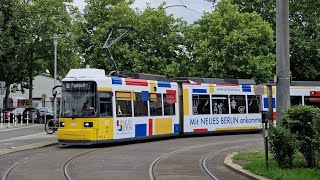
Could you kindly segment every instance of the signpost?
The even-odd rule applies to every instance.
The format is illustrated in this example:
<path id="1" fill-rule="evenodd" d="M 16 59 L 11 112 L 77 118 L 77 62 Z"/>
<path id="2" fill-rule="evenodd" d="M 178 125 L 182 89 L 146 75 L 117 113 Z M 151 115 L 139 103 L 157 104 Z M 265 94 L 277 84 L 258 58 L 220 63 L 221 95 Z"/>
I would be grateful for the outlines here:
<path id="1" fill-rule="evenodd" d="M 265 86 L 263 85 L 256 85 L 254 89 L 256 95 L 260 95 L 260 109 L 261 113 L 262 125 L 264 122 L 264 128 L 263 130 L 264 134 L 265 152 L 266 166 L 268 169 L 268 120 L 270 119 L 270 115 L 269 117 L 268 112 L 263 112 L 263 109 L 261 101 L 263 100 L 262 97 L 263 93 L 264 95 L 264 90 Z M 268 89 L 268 97 L 270 93 L 270 86 L 272 91 L 272 88 L 269 84 L 267 91 Z M 271 104 L 269 100 L 268 102 L 269 102 L 268 106 L 270 107 L 270 104 L 272 108 L 272 93 L 271 95 Z"/>

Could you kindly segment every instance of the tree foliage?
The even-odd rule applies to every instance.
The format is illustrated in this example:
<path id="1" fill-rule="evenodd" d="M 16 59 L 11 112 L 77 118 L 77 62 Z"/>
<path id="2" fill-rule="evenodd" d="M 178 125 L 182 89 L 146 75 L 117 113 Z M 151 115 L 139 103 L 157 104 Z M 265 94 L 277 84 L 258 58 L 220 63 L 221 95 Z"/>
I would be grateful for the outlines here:
<path id="1" fill-rule="evenodd" d="M 132 58 L 134 65 L 133 70 L 139 72 L 147 71 L 148 73 L 162 74 L 166 75 L 170 77 L 178 76 L 182 76 L 187 74 L 184 70 L 183 62 L 186 58 L 184 47 L 184 38 L 181 33 L 186 27 L 186 23 L 180 19 L 176 19 L 171 15 L 167 15 L 164 9 L 164 4 L 157 8 L 152 8 L 148 6 L 138 17 L 137 26 L 137 30 L 135 38 L 134 45 L 132 49 L 135 53 L 134 54 L 135 58 Z"/>
<path id="2" fill-rule="evenodd" d="M 76 61 L 79 61 L 79 55 L 77 56 L 74 31 L 72 21 L 72 19 L 65 3 L 72 1 L 70 0 L 33 0 L 32 3 L 28 3 L 28 16 L 29 24 L 26 28 L 28 32 L 28 36 L 26 36 L 25 47 L 25 52 L 27 52 L 25 62 L 27 62 L 29 67 L 29 78 L 32 78 L 34 74 L 38 74 L 48 68 L 52 76 L 53 75 L 54 63 L 54 49 L 52 37 L 56 34 L 60 37 L 58 40 L 58 53 L 57 73 L 63 75 L 67 72 L 70 67 L 78 65 Z"/>
<path id="3" fill-rule="evenodd" d="M 75 29 L 73 28 L 72 19 L 69 12 L 68 13 L 66 2 L 71 2 L 71 0 L 35 0 L 31 1 L 9 0 L 2 0 L 0 6 L 0 17 L 1 33 L 0 37 L 1 41 L 0 50 L 1 62 L 0 60 L 1 75 L 0 79 L 6 82 L 7 90 L 6 92 L 5 103 L 10 93 L 10 85 L 14 83 L 20 83 L 25 84 L 24 82 L 29 81 L 28 88 L 32 87 L 32 77 L 48 69 L 53 76 L 54 62 L 54 49 L 52 37 L 55 34 L 60 35 L 58 54 L 58 74 L 64 75 L 71 66 L 77 66 L 77 62 L 79 61 L 79 57 L 74 39 L 75 39 L 74 35 Z M 28 97 L 32 98 L 32 89 Z"/>
<path id="4" fill-rule="evenodd" d="M 26 53 L 23 49 L 24 45 L 24 39 L 26 36 L 26 29 L 23 28 L 27 25 L 27 22 L 23 20 L 25 16 L 27 9 L 25 5 L 20 3 L 18 0 L 2 0 L 0 4 L 0 43 L 0 80 L 6 82 L 6 87 L 7 89 L 5 97 L 4 105 L 7 106 L 7 99 L 9 95 L 10 91 L 10 85 L 14 83 L 18 83 L 23 82 L 26 78 L 26 69 L 27 65 L 21 60 L 25 57 Z"/>
<path id="5" fill-rule="evenodd" d="M 294 80 L 318 80 L 320 77 L 320 73 L 318 70 L 320 67 L 320 51 L 319 47 L 320 45 L 319 36 L 320 28 L 319 24 L 320 18 L 320 9 L 315 7 L 320 7 L 320 1 L 316 0 L 300 1 L 294 0 L 290 0 L 289 3 L 290 18 L 289 16 L 290 30 L 290 68 Z M 261 15 L 262 18 L 271 24 L 273 29 L 276 30 L 276 0 L 232 0 L 232 2 L 238 5 L 241 12 L 256 12 Z M 208 0 L 211 1 L 217 1 L 215 0 Z"/>
<path id="6" fill-rule="evenodd" d="M 82 49 L 81 53 L 85 60 L 83 64 L 88 64 L 96 68 L 100 68 L 108 70 L 114 70 L 113 64 L 106 53 L 102 48 L 108 36 L 109 28 L 114 27 L 134 27 L 136 16 L 135 12 L 129 7 L 132 3 L 131 1 L 127 2 L 124 0 L 115 1 L 113 0 L 88 0 L 87 2 L 88 10 L 84 17 L 83 21 L 78 23 L 79 29 L 81 30 L 78 39 L 78 43 Z M 130 60 L 126 59 L 124 54 L 116 50 L 112 46 L 112 54 L 116 60 L 120 59 L 121 63 L 119 66 L 121 70 L 127 70 L 122 68 L 123 66 L 126 67 L 130 66 Z M 125 37 L 121 42 L 115 45 L 119 48 L 119 44 L 123 44 L 132 45 L 132 39 L 129 34 L 129 37 Z M 117 33 L 113 34 L 113 37 L 120 35 L 118 31 Z"/>
<path id="7" fill-rule="evenodd" d="M 215 12 L 205 14 L 201 19 L 197 20 L 186 34 L 188 41 L 188 49 L 191 54 L 190 64 L 194 65 L 190 69 L 190 76 L 201 76 L 223 78 L 252 78 L 257 80 L 266 81 L 272 79 L 275 68 L 275 56 L 272 52 L 274 47 L 274 38 L 272 29 L 269 24 L 262 20 L 262 18 L 256 13 L 240 13 L 236 5 L 231 4 L 230 0 L 223 0 L 218 3 Z"/>
<path id="8" fill-rule="evenodd" d="M 182 29 L 186 26 L 186 23 L 178 19 L 174 19 L 172 15 L 167 15 L 163 7 L 163 5 L 157 8 L 152 8 L 149 6 L 142 12 L 136 9 L 129 7 L 134 1 L 90 0 L 88 1 L 89 9 L 88 13 L 84 17 L 85 20 L 79 25 L 82 31 L 79 41 L 82 46 L 85 63 L 93 65 L 95 67 L 102 68 L 110 71 L 115 70 L 108 54 L 103 51 L 102 48 L 109 33 L 108 28 L 115 27 L 132 27 L 136 30 L 134 31 L 110 48 L 112 54 L 118 66 L 121 71 L 129 71 L 149 73 L 162 74 L 170 76 L 175 76 L 183 73 L 180 69 L 180 63 L 184 58 L 182 46 L 183 42 L 183 37 L 181 34 Z M 123 32 L 113 33 L 111 41 Z"/>

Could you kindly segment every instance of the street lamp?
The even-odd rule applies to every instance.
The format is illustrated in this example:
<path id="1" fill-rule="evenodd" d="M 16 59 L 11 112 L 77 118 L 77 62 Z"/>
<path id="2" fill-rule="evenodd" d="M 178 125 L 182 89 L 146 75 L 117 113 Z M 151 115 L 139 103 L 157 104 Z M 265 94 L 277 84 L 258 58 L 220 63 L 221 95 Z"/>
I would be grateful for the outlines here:
<path id="1" fill-rule="evenodd" d="M 55 50 L 54 53 L 54 88 L 56 85 L 56 81 L 57 77 L 56 79 L 57 69 L 57 52 L 58 38 L 60 37 L 55 34 L 52 38 L 53 40 Z M 56 95 L 54 98 L 54 119 L 58 118 L 57 117 L 57 110 L 56 99 Z"/>

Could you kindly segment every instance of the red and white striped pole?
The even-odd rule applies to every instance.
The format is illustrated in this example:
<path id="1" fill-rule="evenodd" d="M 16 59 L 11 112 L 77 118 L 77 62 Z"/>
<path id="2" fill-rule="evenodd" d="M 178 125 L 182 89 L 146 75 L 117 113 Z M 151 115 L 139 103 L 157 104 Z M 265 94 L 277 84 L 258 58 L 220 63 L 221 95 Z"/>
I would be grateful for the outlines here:
<path id="1" fill-rule="evenodd" d="M 28 127 L 29 119 L 29 111 L 27 111 L 26 126 L 27 125 Z"/>
<path id="2" fill-rule="evenodd" d="M 2 130 L 3 126 L 3 113 L 1 111 L 1 117 L 0 115 L 1 120 L 0 127 Z"/>

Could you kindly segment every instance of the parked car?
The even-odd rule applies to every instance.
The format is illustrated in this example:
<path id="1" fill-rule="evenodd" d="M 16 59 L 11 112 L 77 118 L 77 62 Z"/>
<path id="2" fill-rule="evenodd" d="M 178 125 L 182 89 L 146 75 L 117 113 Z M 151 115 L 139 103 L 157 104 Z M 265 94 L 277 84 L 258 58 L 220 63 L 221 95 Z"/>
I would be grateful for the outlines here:
<path id="1" fill-rule="evenodd" d="M 29 123 L 32 122 L 33 119 L 35 123 L 44 123 L 43 117 L 41 120 L 40 116 L 40 112 L 39 109 L 33 108 L 26 108 L 23 112 L 23 121 L 26 122 L 28 117 L 29 119 Z"/>
<path id="2" fill-rule="evenodd" d="M 41 107 L 36 109 L 39 109 L 41 117 L 42 116 L 46 114 L 47 115 L 53 116 L 54 114 L 53 110 L 51 108 L 45 107 Z"/>
<path id="3" fill-rule="evenodd" d="M 39 109 L 40 113 L 40 117 L 44 118 L 42 119 L 48 121 L 50 119 L 54 118 L 54 113 L 52 109 L 47 107 L 41 107 L 36 109 Z"/>

